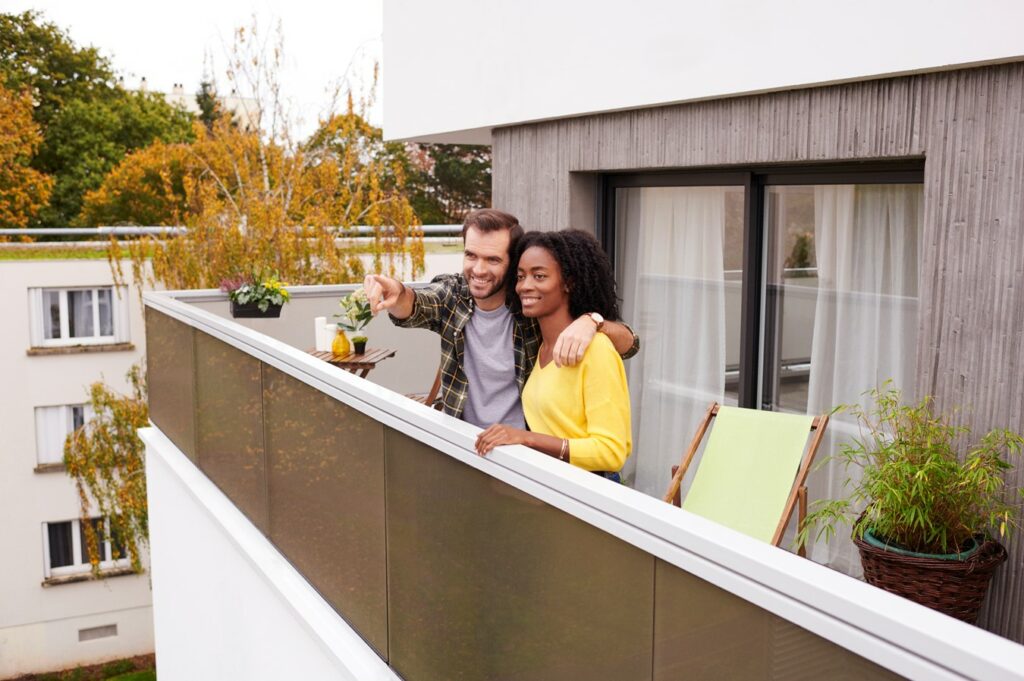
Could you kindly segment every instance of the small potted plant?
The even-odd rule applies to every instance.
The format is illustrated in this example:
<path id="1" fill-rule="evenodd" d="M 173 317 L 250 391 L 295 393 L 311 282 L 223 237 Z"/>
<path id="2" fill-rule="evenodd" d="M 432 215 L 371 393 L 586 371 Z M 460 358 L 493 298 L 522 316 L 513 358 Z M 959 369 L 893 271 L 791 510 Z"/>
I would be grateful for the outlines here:
<path id="1" fill-rule="evenodd" d="M 254 273 L 223 279 L 219 288 L 227 293 L 231 304 L 231 313 L 234 318 L 279 318 L 283 305 L 290 300 L 290 293 L 283 287 L 287 285 L 279 281 L 276 274 L 268 276 Z"/>
<path id="2" fill-rule="evenodd" d="M 957 456 L 970 429 L 951 424 L 947 415 L 935 414 L 928 396 L 915 405 L 903 405 L 900 392 L 888 384 L 869 393 L 874 405 L 868 410 L 849 405 L 838 408 L 856 417 L 862 434 L 841 447 L 832 459 L 860 468 L 861 478 L 846 480 L 847 498 L 816 503 L 817 509 L 808 515 L 797 541 L 805 541 L 817 523 L 828 541 L 838 524 L 851 523 L 854 542 L 859 550 L 867 582 L 965 621 L 974 622 L 994 571 L 1008 556 L 999 540 L 1017 523 L 1002 474 L 1012 467 L 1005 457 L 1019 453 L 1024 440 L 1019 434 L 1003 429 L 992 430 L 977 442 L 964 447 L 965 457 Z"/>
<path id="3" fill-rule="evenodd" d="M 331 350 L 335 354 L 347 354 L 347 350 L 339 353 L 335 345 L 349 346 L 344 331 L 355 334 L 362 330 L 373 318 L 371 307 L 364 289 L 360 288 L 338 301 L 342 311 L 334 316 L 339 319 L 337 323 L 339 331 Z M 358 335 L 353 337 L 352 341 L 355 346 L 355 352 L 361 354 L 365 352 L 367 337 L 363 335 Z"/>

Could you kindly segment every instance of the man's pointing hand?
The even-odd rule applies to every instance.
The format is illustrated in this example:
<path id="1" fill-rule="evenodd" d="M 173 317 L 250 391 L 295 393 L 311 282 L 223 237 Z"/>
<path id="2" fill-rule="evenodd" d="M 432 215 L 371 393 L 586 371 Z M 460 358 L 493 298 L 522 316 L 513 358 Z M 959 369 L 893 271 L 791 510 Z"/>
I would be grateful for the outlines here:
<path id="1" fill-rule="evenodd" d="M 363 286 L 370 304 L 372 313 L 376 315 L 383 310 L 389 310 L 397 304 L 405 286 L 397 280 L 386 276 L 369 274 L 365 277 Z"/>

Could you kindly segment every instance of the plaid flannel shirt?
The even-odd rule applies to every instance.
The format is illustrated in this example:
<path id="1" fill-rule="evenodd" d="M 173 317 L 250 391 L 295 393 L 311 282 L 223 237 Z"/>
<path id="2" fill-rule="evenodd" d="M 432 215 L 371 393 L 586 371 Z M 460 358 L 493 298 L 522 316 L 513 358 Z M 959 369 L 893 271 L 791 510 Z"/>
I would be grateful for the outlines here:
<path id="1" fill-rule="evenodd" d="M 406 328 L 426 328 L 439 334 L 441 338 L 441 398 L 445 413 L 458 418 L 462 417 L 468 393 L 468 382 L 464 369 L 464 329 L 476 308 L 467 283 L 462 275 L 444 274 L 434 278 L 428 286 L 414 290 L 413 312 L 405 319 L 390 318 L 395 325 Z M 514 313 L 513 338 L 516 381 L 520 394 L 537 355 L 540 343 L 539 329 L 535 321 Z"/>
<path id="2" fill-rule="evenodd" d="M 468 393 L 468 382 L 464 369 L 464 329 L 475 309 L 475 304 L 464 277 L 460 274 L 444 274 L 435 277 L 428 286 L 414 290 L 414 302 L 412 312 L 409 317 L 401 320 L 391 315 L 391 321 L 397 326 L 405 328 L 424 328 L 438 333 L 441 338 L 441 396 L 444 412 L 457 418 L 462 417 Z M 541 341 L 539 326 L 534 320 L 513 312 L 513 345 L 516 381 L 520 394 L 536 361 Z M 639 348 L 639 340 L 634 332 L 634 345 L 622 356 L 625 360 L 635 355 Z"/>

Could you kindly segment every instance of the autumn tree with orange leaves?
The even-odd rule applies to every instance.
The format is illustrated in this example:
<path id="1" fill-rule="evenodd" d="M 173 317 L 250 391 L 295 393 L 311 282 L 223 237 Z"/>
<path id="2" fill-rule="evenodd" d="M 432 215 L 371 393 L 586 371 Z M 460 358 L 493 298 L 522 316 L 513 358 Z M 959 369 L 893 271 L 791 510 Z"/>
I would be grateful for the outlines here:
<path id="1" fill-rule="evenodd" d="M 100 577 L 101 544 L 110 541 L 115 559 L 128 558 L 134 571 L 142 572 L 142 551 L 148 543 L 148 513 L 145 471 L 145 448 L 136 431 L 149 425 L 149 412 L 144 367 L 140 363 L 130 369 L 126 377 L 131 389 L 130 395 L 118 394 L 102 382 L 91 384 L 89 391 L 89 402 L 95 415 L 92 419 L 67 437 L 64 448 L 64 462 L 69 476 L 74 478 L 79 499 L 85 545 L 94 576 Z M 95 515 L 94 507 L 107 522 L 95 524 L 89 520 Z"/>
<path id="2" fill-rule="evenodd" d="M 27 91 L 16 93 L 0 85 L 0 226 L 7 228 L 25 228 L 36 214 L 48 204 L 53 182 L 52 178 L 29 166 L 33 156 L 43 139 L 39 126 L 33 120 L 33 104 L 31 96 Z"/>
<path id="3" fill-rule="evenodd" d="M 366 111 L 372 104 L 372 96 L 358 97 L 348 90 L 343 111 L 327 117 L 308 141 L 295 142 L 278 80 L 283 51 L 280 38 L 271 51 L 264 50 L 254 28 L 236 32 L 229 78 L 234 89 L 252 94 L 253 108 L 243 116 L 254 124 L 250 130 L 222 116 L 209 127 L 198 123 L 194 125 L 195 142 L 178 144 L 157 143 L 128 155 L 85 200 L 83 214 L 88 224 L 117 224 L 119 216 L 131 216 L 137 223 L 185 225 L 188 234 L 168 239 L 149 238 L 128 243 L 135 281 L 143 285 L 162 284 L 171 289 L 216 288 L 223 279 L 256 271 L 273 271 L 290 284 L 327 284 L 361 280 L 367 270 L 361 255 L 371 254 L 372 269 L 398 275 L 414 275 L 423 269 L 423 250 L 418 221 L 404 191 L 405 176 L 402 164 L 381 152 L 380 131 L 366 123 Z M 353 226 L 373 227 L 370 244 L 358 244 L 350 240 Z M 123 244 L 111 244 L 111 262 L 121 279 L 118 257 Z M 369 92 L 376 90 L 376 71 Z"/>

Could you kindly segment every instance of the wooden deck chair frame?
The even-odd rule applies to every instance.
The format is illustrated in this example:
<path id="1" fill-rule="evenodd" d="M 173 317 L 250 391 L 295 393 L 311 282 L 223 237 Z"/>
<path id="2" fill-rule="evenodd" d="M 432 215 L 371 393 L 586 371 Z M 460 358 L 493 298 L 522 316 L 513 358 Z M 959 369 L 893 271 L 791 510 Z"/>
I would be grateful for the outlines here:
<path id="1" fill-rule="evenodd" d="M 806 481 L 811 466 L 822 439 L 829 420 L 829 415 L 820 415 L 813 419 L 810 430 L 814 435 L 803 457 L 781 517 L 773 536 L 772 545 L 780 546 L 782 537 L 790 521 L 794 508 L 798 505 L 798 527 L 802 528 L 806 518 L 808 503 Z M 663 499 L 667 502 L 681 507 L 681 483 L 714 418 L 718 414 L 719 404 L 714 401 L 709 407 L 679 465 L 671 467 L 673 476 L 669 487 Z M 798 551 L 799 556 L 806 557 L 806 546 L 800 544 Z"/>
<path id="2" fill-rule="evenodd" d="M 442 374 L 442 368 L 439 366 L 432 385 L 428 393 L 425 394 L 421 393 L 407 395 L 409 398 L 433 408 L 437 410 L 441 410 L 443 405 L 437 398 L 441 384 Z"/>

